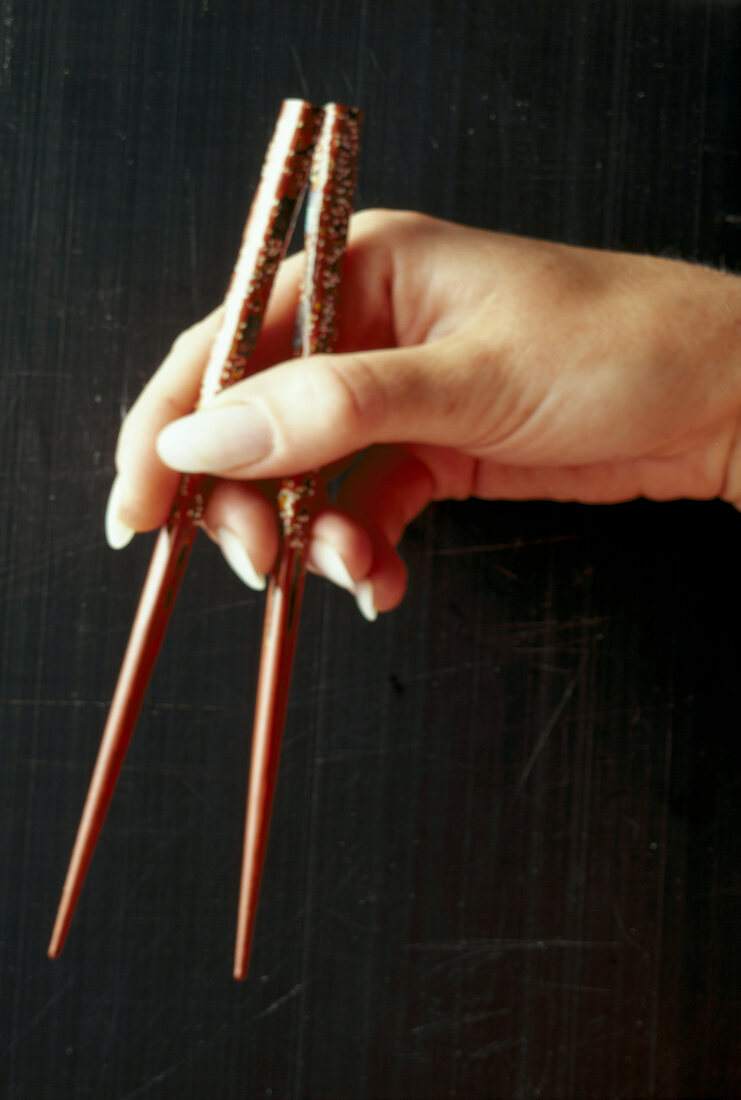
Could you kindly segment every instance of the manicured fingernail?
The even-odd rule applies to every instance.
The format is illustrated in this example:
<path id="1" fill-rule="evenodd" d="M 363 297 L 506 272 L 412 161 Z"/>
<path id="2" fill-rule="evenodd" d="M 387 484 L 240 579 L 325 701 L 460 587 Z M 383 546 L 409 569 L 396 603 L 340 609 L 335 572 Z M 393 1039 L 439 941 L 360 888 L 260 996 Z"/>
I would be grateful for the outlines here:
<path id="1" fill-rule="evenodd" d="M 226 560 L 238 577 L 249 587 L 257 591 L 263 591 L 266 586 L 266 578 L 256 570 L 242 542 L 236 534 L 226 527 L 218 527 L 217 536 L 220 547 Z"/>
<path id="2" fill-rule="evenodd" d="M 223 472 L 255 463 L 270 453 L 273 445 L 273 432 L 269 421 L 255 403 L 245 403 L 210 410 L 206 409 L 172 422 L 160 432 L 157 441 L 157 450 L 163 461 L 172 468 L 184 472 Z"/>
<path id="3" fill-rule="evenodd" d="M 372 622 L 376 620 L 378 613 L 375 607 L 373 597 L 373 588 L 370 581 L 366 580 L 357 582 L 354 589 L 358 608 L 366 620 Z"/>
<path id="4" fill-rule="evenodd" d="M 319 573 L 340 587 L 349 591 L 354 595 L 361 614 L 369 621 L 375 621 L 377 613 L 373 600 L 373 590 L 371 582 L 366 580 L 358 582 L 354 582 L 337 550 L 328 542 L 322 539 L 316 538 L 310 541 L 307 557 L 308 563 Z"/>
<path id="5" fill-rule="evenodd" d="M 322 539 L 316 538 L 310 541 L 307 559 L 314 569 L 326 578 L 342 588 L 354 592 L 355 584 L 338 552 L 330 543 Z"/>
<path id="6" fill-rule="evenodd" d="M 113 549 L 120 549 L 129 544 L 136 532 L 122 521 L 119 514 L 121 487 L 120 479 L 118 474 L 113 482 L 106 507 L 104 527 L 107 543 Z"/>

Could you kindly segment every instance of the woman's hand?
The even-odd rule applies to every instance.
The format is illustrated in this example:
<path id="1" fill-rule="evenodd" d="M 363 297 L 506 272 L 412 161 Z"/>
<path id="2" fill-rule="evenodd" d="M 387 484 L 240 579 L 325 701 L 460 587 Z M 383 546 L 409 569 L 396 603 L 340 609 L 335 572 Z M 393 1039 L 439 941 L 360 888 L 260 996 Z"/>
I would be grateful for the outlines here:
<path id="1" fill-rule="evenodd" d="M 741 279 L 686 263 L 635 255 L 595 251 L 473 230 L 414 214 L 372 211 L 354 217 L 347 251 L 337 353 L 300 360 L 289 359 L 301 266 L 298 255 L 281 267 L 254 360 L 258 373 L 228 389 L 200 412 L 191 414 L 221 311 L 182 334 L 122 425 L 117 454 L 118 473 L 108 510 L 108 540 L 121 546 L 133 531 L 157 527 L 167 516 L 180 471 L 210 472 L 223 478 L 209 502 L 204 522 L 244 580 L 259 586 L 278 550 L 274 479 L 316 468 L 328 469 L 362 451 L 332 505 L 322 503 L 313 523 L 308 564 L 354 592 L 368 618 L 399 603 L 406 585 L 406 571 L 395 549 L 406 524 L 433 499 L 470 497 L 611 502 L 634 498 L 717 497 L 741 504 Z"/>

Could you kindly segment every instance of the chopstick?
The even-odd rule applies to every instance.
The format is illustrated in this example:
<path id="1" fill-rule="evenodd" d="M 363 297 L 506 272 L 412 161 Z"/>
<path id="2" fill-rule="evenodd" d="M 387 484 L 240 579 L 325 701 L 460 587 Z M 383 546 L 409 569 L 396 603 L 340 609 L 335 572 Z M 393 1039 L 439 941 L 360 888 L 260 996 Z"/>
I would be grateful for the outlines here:
<path id="1" fill-rule="evenodd" d="M 183 475 L 167 523 L 159 533 L 117 683 L 67 873 L 48 951 L 50 958 L 60 955 L 71 921 L 173 607 L 197 529 L 214 482 L 212 478 L 199 475 Z M 225 302 L 224 317 L 205 372 L 198 406 L 247 374 L 273 280 L 288 244 L 298 208 L 306 188 L 314 145 L 323 116 L 322 110 L 302 100 L 284 101 L 246 225 L 242 244 Z"/>
<path id="2" fill-rule="evenodd" d="M 305 559 L 317 474 L 311 473 L 282 480 L 278 496 L 282 541 L 278 560 L 270 581 L 265 616 L 252 745 L 233 975 L 239 981 L 246 976 L 255 923 L 258 896 L 265 856 L 305 574 Z M 297 321 L 296 351 L 303 356 L 331 351 L 336 341 L 335 319 L 349 219 L 351 214 L 358 156 L 361 113 L 356 109 L 328 103 L 314 155 L 305 224 L 305 268 Z"/>

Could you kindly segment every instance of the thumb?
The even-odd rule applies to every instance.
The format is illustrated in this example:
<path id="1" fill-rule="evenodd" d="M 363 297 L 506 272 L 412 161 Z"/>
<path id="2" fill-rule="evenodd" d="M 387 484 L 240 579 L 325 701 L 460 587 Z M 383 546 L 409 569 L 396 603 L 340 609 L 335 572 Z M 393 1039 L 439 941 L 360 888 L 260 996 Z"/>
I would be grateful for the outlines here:
<path id="1" fill-rule="evenodd" d="M 456 344 L 455 356 L 446 339 L 426 345 L 356 354 L 322 355 L 288 361 L 236 384 L 199 411 L 171 423 L 158 435 L 158 454 L 167 465 L 180 471 L 212 473 L 237 478 L 289 476 L 299 471 L 322 467 L 377 442 L 413 442 L 454 446 L 471 442 L 470 406 L 461 372 L 461 353 Z"/>

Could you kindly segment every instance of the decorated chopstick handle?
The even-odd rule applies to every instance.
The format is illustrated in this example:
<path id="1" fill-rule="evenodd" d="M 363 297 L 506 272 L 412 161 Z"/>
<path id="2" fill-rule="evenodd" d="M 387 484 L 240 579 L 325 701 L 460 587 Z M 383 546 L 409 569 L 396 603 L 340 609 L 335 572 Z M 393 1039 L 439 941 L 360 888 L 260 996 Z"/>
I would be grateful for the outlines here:
<path id="1" fill-rule="evenodd" d="M 197 408 L 201 408 L 220 392 L 247 376 L 276 272 L 289 244 L 299 208 L 308 183 L 314 150 L 324 113 L 322 109 L 300 100 L 285 100 L 264 162 L 260 179 L 245 227 L 239 252 L 223 307 L 223 319 L 212 348 L 202 381 Z M 169 529 L 182 523 L 199 524 L 215 482 L 213 478 L 202 474 L 183 474 L 175 494 L 167 525 Z"/>
<path id="2" fill-rule="evenodd" d="M 298 211 L 309 177 L 314 149 L 323 119 L 323 110 L 301 100 L 287 100 L 283 104 L 246 225 L 241 246 L 225 301 L 223 322 L 215 339 L 203 379 L 198 404 L 199 408 L 223 389 L 239 381 L 247 375 L 275 274 L 288 246 Z"/>
<path id="3" fill-rule="evenodd" d="M 305 218 L 305 265 L 298 310 L 294 346 L 295 354 L 302 356 L 331 351 L 337 340 L 336 319 L 349 221 L 352 213 L 360 140 L 362 112 L 357 108 L 331 103 L 324 106 L 324 118 L 311 165 L 310 185 Z M 279 517 L 284 545 L 301 554 L 305 551 L 316 485 L 316 474 L 308 474 L 285 478 L 281 481 L 278 496 Z"/>
<path id="4" fill-rule="evenodd" d="M 306 259 L 296 332 L 296 354 L 309 355 L 332 350 L 336 341 L 336 316 L 348 228 L 353 206 L 353 198 L 356 181 L 362 114 L 357 108 L 328 103 L 324 108 L 324 119 L 312 160 L 304 229 Z"/>

